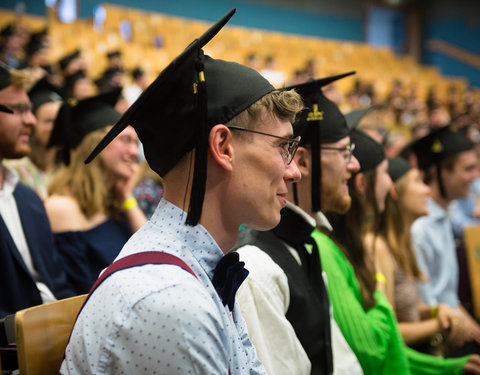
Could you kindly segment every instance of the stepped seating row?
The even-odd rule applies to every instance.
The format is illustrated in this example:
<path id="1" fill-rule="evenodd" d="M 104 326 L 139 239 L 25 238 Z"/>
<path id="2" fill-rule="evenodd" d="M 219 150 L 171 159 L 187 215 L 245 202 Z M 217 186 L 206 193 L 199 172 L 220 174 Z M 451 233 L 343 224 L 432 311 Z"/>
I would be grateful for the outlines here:
<path id="1" fill-rule="evenodd" d="M 399 79 L 407 86 L 416 84 L 420 95 L 424 97 L 430 86 L 435 86 L 441 96 L 446 94 L 448 86 L 455 85 L 461 92 L 467 87 L 466 79 L 449 79 L 441 76 L 437 69 L 420 65 L 413 58 L 396 56 L 387 48 L 374 48 L 364 43 L 348 42 L 252 29 L 227 25 L 204 49 L 206 53 L 216 58 L 245 62 L 246 56 L 255 52 L 260 58 L 270 55 L 275 57 L 278 69 L 284 71 L 290 79 L 296 70 L 303 68 L 308 60 L 314 61 L 318 77 L 352 70 L 356 70 L 361 81 L 374 82 L 376 93 L 381 98 L 387 95 L 394 79 Z M 81 48 L 84 53 L 91 68 L 90 74 L 94 77 L 99 76 L 106 66 L 105 52 L 119 48 L 123 53 L 125 64 L 128 69 L 141 64 L 154 77 L 195 38 L 208 28 L 210 24 L 205 22 L 113 5 L 104 4 L 106 15 L 103 30 L 94 30 L 93 20 L 79 20 L 70 24 L 58 22 L 52 17 L 44 18 L 25 15 L 20 19 L 30 30 L 37 30 L 48 24 L 52 42 L 51 57 L 53 62 L 76 48 Z M 129 22 L 131 30 L 131 41 L 123 40 L 120 25 L 125 22 Z M 12 21 L 16 16 L 11 12 L 1 10 L 0 27 Z M 353 80 L 338 81 L 340 91 L 350 90 Z M 161 40 L 162 47 L 154 47 L 154 39 Z"/>

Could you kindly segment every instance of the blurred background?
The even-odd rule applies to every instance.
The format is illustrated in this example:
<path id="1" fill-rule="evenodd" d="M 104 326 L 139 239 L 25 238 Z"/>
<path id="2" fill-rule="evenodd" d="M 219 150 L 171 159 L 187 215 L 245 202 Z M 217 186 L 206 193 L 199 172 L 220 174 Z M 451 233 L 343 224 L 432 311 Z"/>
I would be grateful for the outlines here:
<path id="1" fill-rule="evenodd" d="M 476 0 L 340 0 L 333 1 L 319 0 L 185 0 L 167 1 L 149 0 L 133 1 L 121 0 L 104 3 L 93 0 L 63 0 L 25 1 L 3 0 L 0 6 L 0 25 L 4 46 L 7 27 L 13 24 L 19 26 L 20 47 L 13 54 L 27 66 L 32 66 L 29 55 L 38 48 L 28 48 L 29 35 L 44 32 L 47 36 L 41 48 L 46 63 L 52 65 L 77 50 L 81 50 L 88 76 L 98 83 L 112 70 L 108 55 L 118 51 L 121 56 L 120 68 L 126 73 L 140 67 L 151 82 L 166 65 L 210 25 L 234 6 L 238 11 L 221 33 L 204 48 L 205 52 L 214 57 L 247 64 L 262 73 L 277 87 L 355 69 L 357 78 L 340 80 L 328 95 L 346 111 L 383 103 L 392 108 L 390 118 L 382 117 L 383 127 L 399 129 L 411 136 L 422 123 L 447 122 L 469 112 L 469 121 L 478 122 L 480 75 L 480 2 Z M 128 85 L 132 79 L 128 73 L 123 78 L 122 85 Z"/>

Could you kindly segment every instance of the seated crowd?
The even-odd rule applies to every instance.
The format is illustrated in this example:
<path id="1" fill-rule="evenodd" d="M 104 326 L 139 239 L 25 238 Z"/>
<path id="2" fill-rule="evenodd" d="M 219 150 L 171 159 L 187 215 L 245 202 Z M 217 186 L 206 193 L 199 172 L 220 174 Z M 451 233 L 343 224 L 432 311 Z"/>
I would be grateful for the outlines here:
<path id="1" fill-rule="evenodd" d="M 289 86 L 275 90 L 272 56 L 267 65 L 249 67 L 207 57 L 201 49 L 213 35 L 201 36 L 149 85 L 144 69 L 136 66 L 128 80 L 119 50 L 107 53 L 108 66 L 101 78 L 93 80 L 79 49 L 56 62 L 48 60 L 49 37 L 47 30 L 31 33 L 15 23 L 0 32 L 0 268 L 5 287 L 0 290 L 0 319 L 25 308 L 89 292 L 101 273 L 118 259 L 149 251 L 172 255 L 183 270 L 171 269 L 172 262 L 147 260 L 112 275 L 108 271 L 78 316 L 60 373 L 169 373 L 170 366 L 178 366 L 175 373 L 335 374 L 480 374 L 480 325 L 472 310 L 472 296 L 463 292 L 466 271 L 456 259 L 463 250 L 463 227 L 480 222 L 479 193 L 480 101 L 475 91 L 458 92 L 452 88 L 443 102 L 433 87 L 425 98 L 420 98 L 414 87 L 403 87 L 400 81 L 394 82 L 387 98 L 377 99 L 372 85 L 351 77 L 355 72 L 319 78 L 311 68 L 292 78 Z M 335 85 L 339 79 L 352 80 L 352 90 L 342 94 Z M 215 24 L 214 36 L 226 23 Z M 133 370 L 140 363 L 145 370 Z"/>

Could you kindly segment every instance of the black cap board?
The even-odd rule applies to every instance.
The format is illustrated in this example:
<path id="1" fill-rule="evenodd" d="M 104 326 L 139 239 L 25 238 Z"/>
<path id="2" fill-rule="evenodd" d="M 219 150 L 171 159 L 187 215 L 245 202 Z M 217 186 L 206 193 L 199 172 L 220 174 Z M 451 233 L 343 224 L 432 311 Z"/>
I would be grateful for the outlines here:
<path id="1" fill-rule="evenodd" d="M 286 89 L 295 89 L 301 96 L 304 102 L 305 108 L 301 114 L 297 116 L 295 127 L 295 135 L 301 135 L 301 147 L 311 146 L 312 158 L 311 200 L 313 213 L 321 210 L 321 160 L 320 145 L 324 143 L 336 142 L 341 139 L 350 136 L 345 118 L 339 109 L 337 105 L 324 96 L 322 88 L 331 83 L 339 79 L 355 74 L 353 71 L 346 73 L 309 81 L 301 84 L 290 86 Z M 294 201 L 298 203 L 296 184 L 293 185 Z"/>
<path id="2" fill-rule="evenodd" d="M 466 151 L 473 149 L 473 144 L 464 136 L 460 132 L 451 130 L 448 126 L 433 131 L 427 135 L 419 139 L 412 143 L 411 148 L 416 155 L 418 160 L 418 168 L 424 170 L 433 164 L 438 163 L 447 157 Z"/>
<path id="3" fill-rule="evenodd" d="M 225 124 L 235 116 L 268 93 L 274 90 L 273 86 L 256 71 L 236 63 L 213 59 L 203 54 L 202 47 L 215 36 L 234 14 L 234 9 L 229 12 L 190 45 L 164 69 L 150 86 L 148 86 L 88 157 L 86 163 L 90 161 L 128 125 L 134 127 L 143 145 L 146 159 L 153 170 L 161 176 L 169 172 L 179 161 L 182 157 L 195 148 L 195 162 L 189 208 L 186 223 L 194 226 L 200 221 L 205 189 L 207 154 L 207 142 L 209 129 L 216 124 Z"/>
<path id="4" fill-rule="evenodd" d="M 412 169 L 412 166 L 404 159 L 400 157 L 396 157 L 388 160 L 388 172 L 393 182 L 395 182 L 400 178 L 405 175 L 408 171 Z"/>
<path id="5" fill-rule="evenodd" d="M 375 108 L 373 107 L 366 107 L 368 108 L 364 108 L 352 111 L 344 115 L 349 129 L 351 129 L 356 128 L 363 117 L 372 110 Z"/>
<path id="6" fill-rule="evenodd" d="M 446 193 L 441 173 L 440 163 L 446 158 L 463 152 L 473 150 L 473 144 L 464 136 L 458 131 L 451 130 L 449 126 L 447 126 L 442 128 L 433 130 L 427 135 L 413 142 L 411 146 L 411 149 L 415 154 L 417 158 L 418 168 L 422 170 L 428 170 L 432 165 L 436 165 L 436 172 L 439 189 L 441 196 L 446 197 Z"/>
<path id="7" fill-rule="evenodd" d="M 81 52 L 79 49 L 78 49 L 70 53 L 63 57 L 59 60 L 59 65 L 61 69 L 61 70 L 65 70 L 66 68 L 72 61 L 80 56 Z"/>
<path id="8" fill-rule="evenodd" d="M 34 115 L 39 107 L 46 103 L 53 102 L 62 101 L 65 96 L 63 90 L 49 82 L 48 76 L 45 76 L 35 83 L 35 85 L 28 91 L 28 95 L 32 104 L 32 111 Z"/>
<path id="9" fill-rule="evenodd" d="M 355 173 L 363 173 L 367 171 L 375 169 L 385 158 L 385 154 L 382 145 L 377 142 L 369 136 L 364 132 L 355 128 L 350 131 L 350 138 L 352 143 L 355 144 L 355 148 L 353 152 L 353 156 L 359 161 L 360 165 L 360 169 Z"/>
<path id="10" fill-rule="evenodd" d="M 356 128 L 364 116 L 374 108 L 372 107 L 365 108 L 353 111 L 345 115 L 350 132 L 350 138 L 355 147 L 353 154 L 360 164 L 360 170 L 355 173 L 360 173 L 375 169 L 386 157 L 382 145 L 377 142 L 364 132 Z"/>
<path id="11" fill-rule="evenodd" d="M 0 63 L 0 90 L 2 90 L 7 87 L 10 86 L 11 82 L 10 69 L 7 65 L 1 62 Z M 0 104 L 0 112 L 2 112 L 11 114 L 15 113 L 13 111 L 2 104 Z"/>
<path id="12" fill-rule="evenodd" d="M 121 92 L 121 88 L 79 101 L 71 100 L 64 102 L 61 107 L 55 120 L 54 125 L 49 141 L 48 147 L 59 146 L 62 150 L 63 160 L 65 164 L 69 165 L 70 150 L 75 149 L 87 134 L 101 128 L 115 124 L 121 116 L 114 108 Z"/>
<path id="13" fill-rule="evenodd" d="M 10 67 L 5 64 L 2 62 L 0 62 L 0 90 L 2 90 L 7 87 L 11 85 L 12 82 L 11 79 Z"/>

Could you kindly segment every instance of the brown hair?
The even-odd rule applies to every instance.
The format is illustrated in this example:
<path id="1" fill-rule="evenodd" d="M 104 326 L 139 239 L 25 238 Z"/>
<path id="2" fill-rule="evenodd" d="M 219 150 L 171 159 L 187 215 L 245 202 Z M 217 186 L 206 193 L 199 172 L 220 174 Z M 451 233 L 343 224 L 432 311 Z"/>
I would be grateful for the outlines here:
<path id="1" fill-rule="evenodd" d="M 410 231 L 410 227 L 405 225 L 405 221 L 403 220 L 404 210 L 400 203 L 400 199 L 395 199 L 388 193 L 385 204 L 385 210 L 381 216 L 380 227 L 379 234 L 383 236 L 394 258 L 398 265 L 405 273 L 408 277 L 422 281 L 426 280 L 417 263 L 412 244 Z M 408 172 L 395 182 L 393 186 L 399 198 L 404 195 L 408 182 Z"/>
<path id="2" fill-rule="evenodd" d="M 363 172 L 365 180 L 366 192 L 365 196 L 361 196 L 356 190 L 353 185 L 355 176 L 349 180 L 349 190 L 352 201 L 350 209 L 345 215 L 331 214 L 328 217 L 334 228 L 334 238 L 342 245 L 341 249 L 352 265 L 360 286 L 362 296 L 363 306 L 366 311 L 375 305 L 375 301 L 373 297 L 376 287 L 376 283 L 374 277 L 374 265 L 372 257 L 368 254 L 363 241 L 364 234 L 368 231 L 375 231 L 378 225 L 376 220 L 378 209 L 376 203 L 375 197 L 376 169 Z"/>

